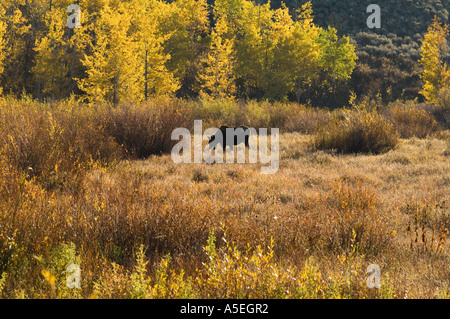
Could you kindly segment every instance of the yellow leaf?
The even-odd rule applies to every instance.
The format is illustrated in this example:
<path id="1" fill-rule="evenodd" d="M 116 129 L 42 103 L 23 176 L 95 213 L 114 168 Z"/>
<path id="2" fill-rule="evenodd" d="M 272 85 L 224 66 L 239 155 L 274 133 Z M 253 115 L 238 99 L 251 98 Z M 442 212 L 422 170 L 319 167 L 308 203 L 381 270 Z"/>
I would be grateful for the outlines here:
<path id="1" fill-rule="evenodd" d="M 42 270 L 41 273 L 46 281 L 51 285 L 52 289 L 54 289 L 55 281 L 56 280 L 55 277 L 50 271 L 46 270 Z"/>

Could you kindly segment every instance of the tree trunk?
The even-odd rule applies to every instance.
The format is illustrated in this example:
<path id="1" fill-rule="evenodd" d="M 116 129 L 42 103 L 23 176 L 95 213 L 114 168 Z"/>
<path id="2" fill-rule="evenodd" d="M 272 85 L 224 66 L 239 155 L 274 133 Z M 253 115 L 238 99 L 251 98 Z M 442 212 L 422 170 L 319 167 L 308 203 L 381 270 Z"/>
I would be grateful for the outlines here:
<path id="1" fill-rule="evenodd" d="M 72 93 L 74 89 L 74 81 L 73 79 L 74 67 L 76 56 L 77 44 L 77 40 L 75 37 L 74 42 L 72 48 L 72 55 L 71 64 L 69 72 L 69 82 L 70 80 L 69 89 L 69 93 Z M 75 36 L 75 32 L 72 28 L 72 31 L 70 31 L 72 37 Z"/>
<path id="2" fill-rule="evenodd" d="M 118 82 L 118 75 L 116 74 L 114 78 L 114 86 L 113 101 L 114 107 L 116 107 L 118 102 L 117 96 Z"/>
<path id="3" fill-rule="evenodd" d="M 145 80 L 145 86 L 144 90 L 145 100 L 146 102 L 148 99 L 148 60 L 147 62 L 148 56 L 148 50 L 146 46 L 145 51 L 145 70 L 144 74 Z"/>

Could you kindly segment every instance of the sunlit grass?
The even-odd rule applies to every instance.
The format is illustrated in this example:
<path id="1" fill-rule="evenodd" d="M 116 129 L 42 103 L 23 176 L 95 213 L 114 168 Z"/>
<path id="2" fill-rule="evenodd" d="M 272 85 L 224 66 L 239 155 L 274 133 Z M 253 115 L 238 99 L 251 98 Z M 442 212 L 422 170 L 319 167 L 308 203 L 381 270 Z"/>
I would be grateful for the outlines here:
<path id="1" fill-rule="evenodd" d="M 1 110 L 0 203 L 0 296 L 4 298 L 382 298 L 422 298 L 445 297 L 449 281 L 448 265 L 450 256 L 447 230 L 450 224 L 449 198 L 450 180 L 449 142 L 445 134 L 424 138 L 400 139 L 396 147 L 382 154 L 336 154 L 326 151 L 314 151 L 310 146 L 314 136 L 298 132 L 280 133 L 280 169 L 275 175 L 260 174 L 261 164 L 174 164 L 169 154 L 153 155 L 141 160 L 115 139 L 106 126 L 97 126 L 92 123 L 103 123 L 106 109 L 79 109 L 65 114 L 59 110 L 68 106 L 18 104 L 4 105 Z M 80 264 L 82 272 L 81 289 L 69 289 L 66 285 L 66 267 L 72 263 Z M 366 266 L 376 263 L 381 267 L 382 287 L 378 289 L 366 288 Z M 115 120 L 130 124 L 150 116 L 138 110 L 132 121 L 117 108 Z M 142 127 L 143 135 L 155 133 Z M 166 104 L 163 109 L 170 114 L 172 108 Z"/>

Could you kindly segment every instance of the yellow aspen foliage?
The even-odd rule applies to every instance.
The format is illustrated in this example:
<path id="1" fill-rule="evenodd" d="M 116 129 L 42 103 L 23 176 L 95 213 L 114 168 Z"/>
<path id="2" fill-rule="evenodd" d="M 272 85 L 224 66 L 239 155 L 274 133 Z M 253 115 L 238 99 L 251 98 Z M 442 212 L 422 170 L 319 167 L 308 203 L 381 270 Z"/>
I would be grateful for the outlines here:
<path id="1" fill-rule="evenodd" d="M 0 9 L 0 77 L 4 70 L 4 63 L 6 56 L 6 45 L 5 41 L 6 29 L 6 24 L 4 21 L 5 15 L 5 11 L 1 6 Z M 0 94 L 1 96 L 3 90 L 1 86 L 0 87 Z"/>
<path id="2" fill-rule="evenodd" d="M 9 90 L 20 91 L 26 86 L 28 86 L 25 80 L 25 74 L 27 70 L 29 61 L 28 62 L 26 53 L 30 43 L 26 43 L 31 31 L 31 26 L 20 10 L 18 5 L 11 2 L 10 7 L 8 7 L 8 3 L 3 4 L 8 10 L 10 12 L 1 18 L 4 28 L 3 40 L 2 42 L 6 49 L 3 56 L 3 72 L 2 76 L 3 80 L 3 87 Z"/>
<path id="3" fill-rule="evenodd" d="M 209 31 L 208 6 L 205 0 L 176 0 L 167 4 L 165 11 L 161 12 L 159 28 L 160 32 L 165 35 L 171 35 L 164 41 L 164 52 L 170 55 L 167 65 L 168 70 L 174 74 L 175 78 L 179 80 L 183 86 L 182 90 L 192 92 L 198 92 L 197 84 L 195 80 L 200 66 L 201 54 L 208 47 L 207 38 Z"/>
<path id="4" fill-rule="evenodd" d="M 435 103 L 437 94 L 445 84 L 448 78 L 450 78 L 450 72 L 447 68 L 447 65 L 444 61 L 447 46 L 446 42 L 446 38 L 449 34 L 448 27 L 447 25 L 442 25 L 436 17 L 429 27 L 427 33 L 425 34 L 421 49 L 421 58 L 419 61 L 423 68 L 424 69 L 421 77 L 424 83 L 421 93 L 425 98 L 428 103 Z"/>
<path id="5" fill-rule="evenodd" d="M 235 60 L 233 52 L 233 40 L 224 38 L 218 30 L 223 32 L 226 31 L 226 26 L 224 25 L 224 21 L 218 21 L 216 29 L 211 32 L 211 41 L 210 50 L 202 61 L 203 63 L 203 68 L 200 72 L 199 77 L 199 81 L 201 86 L 200 95 L 205 98 L 222 99 L 232 99 L 235 92 L 234 75 L 234 68 Z"/>
<path id="6" fill-rule="evenodd" d="M 170 58 L 170 54 L 164 52 L 164 43 L 173 35 L 172 31 L 166 34 L 161 33 L 160 29 L 160 25 L 164 20 L 167 15 L 170 8 L 166 3 L 156 0 L 135 0 L 131 2 L 134 20 L 132 30 L 138 45 L 136 54 L 138 55 L 137 66 L 139 69 L 140 78 L 138 82 L 141 88 L 137 97 L 140 101 L 142 98 L 146 99 L 151 95 L 161 95 L 174 92 L 179 86 L 179 81 L 175 78 L 174 73 L 168 70 L 167 65 Z"/>
<path id="7" fill-rule="evenodd" d="M 69 68 L 67 52 L 68 40 L 65 34 L 68 30 L 66 23 L 66 17 L 64 7 L 53 7 L 44 17 L 47 30 L 46 34 L 41 38 L 36 40 L 34 51 L 35 49 L 36 53 L 35 64 L 31 70 L 34 76 L 38 86 L 38 97 L 42 94 L 47 94 L 53 97 L 61 98 L 67 95 L 69 86 L 69 80 L 67 76 Z"/>
<path id="8" fill-rule="evenodd" d="M 239 27 L 239 41 L 236 41 L 236 54 L 238 62 L 236 68 L 237 77 L 245 81 L 245 89 L 247 96 L 254 92 L 265 86 L 265 77 L 267 73 L 267 66 L 270 59 L 269 41 L 268 34 L 264 31 L 269 29 L 272 22 L 273 13 L 270 9 L 270 4 L 256 5 L 250 1 L 243 1 L 242 6 L 241 15 L 239 19 L 235 18 L 234 20 L 242 21 Z M 239 12 L 237 9 L 233 11 Z"/>
<path id="9" fill-rule="evenodd" d="M 282 5 L 274 10 L 269 2 L 264 4 L 247 0 L 216 0 L 210 7 L 206 0 L 176 0 L 172 1 L 154 0 L 80 0 L 76 2 L 81 12 L 81 27 L 71 28 L 68 24 L 68 7 L 74 1 L 68 0 L 39 1 L 35 0 L 4 0 L 0 5 L 0 80 L 4 90 L 19 95 L 22 91 L 36 98 L 65 98 L 75 94 L 87 102 L 104 102 L 117 104 L 120 100 L 141 101 L 154 96 L 174 94 L 180 97 L 193 97 L 199 94 L 219 98 L 237 96 L 244 98 L 267 99 L 271 101 L 293 99 L 295 94 L 298 102 L 313 97 L 318 87 L 310 85 L 315 78 L 327 79 L 335 88 L 337 80 L 348 80 L 354 67 L 355 53 L 348 37 L 338 38 L 334 29 L 325 31 L 314 24 L 311 0 L 296 10 Z"/>
<path id="10" fill-rule="evenodd" d="M 121 100 L 135 100 L 139 95 L 139 80 L 141 72 L 138 67 L 138 53 L 139 44 L 135 39 L 129 36 L 129 32 L 132 18 L 131 11 L 127 9 L 127 4 L 119 3 L 114 9 L 107 2 L 99 13 L 94 25 L 95 38 L 93 38 L 90 46 L 92 51 L 90 55 L 85 54 L 82 62 L 86 70 L 86 78 L 76 80 L 79 86 L 86 94 L 90 102 L 111 102 L 116 104 Z"/>
<path id="11" fill-rule="evenodd" d="M 274 11 L 270 10 L 271 17 L 267 22 L 266 27 L 260 30 L 263 50 L 261 58 L 262 64 L 261 64 L 263 72 L 261 74 L 260 85 L 265 93 L 265 97 L 271 100 L 281 100 L 285 98 L 288 92 L 292 90 L 292 83 L 293 61 L 290 54 L 291 50 L 288 39 L 292 37 L 292 32 L 293 22 L 291 17 L 287 8 L 283 5 L 282 7 Z"/>
<path id="12" fill-rule="evenodd" d="M 291 45 L 290 55 L 291 55 L 294 62 L 293 73 L 297 102 L 300 102 L 300 96 L 305 89 L 305 87 L 309 87 L 312 79 L 316 77 L 319 69 L 320 47 L 318 41 L 319 34 L 321 29 L 313 24 L 313 12 L 311 2 L 309 1 L 302 6 L 298 11 L 298 15 L 294 24 L 290 41 Z"/>

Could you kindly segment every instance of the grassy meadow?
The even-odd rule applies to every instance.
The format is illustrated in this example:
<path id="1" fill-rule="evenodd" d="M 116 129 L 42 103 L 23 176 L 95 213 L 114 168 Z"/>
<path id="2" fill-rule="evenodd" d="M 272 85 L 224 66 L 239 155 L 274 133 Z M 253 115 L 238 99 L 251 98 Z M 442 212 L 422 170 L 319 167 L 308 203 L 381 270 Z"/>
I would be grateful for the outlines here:
<path id="1" fill-rule="evenodd" d="M 449 298 L 450 254 L 448 228 L 450 224 L 450 135 L 441 109 L 400 101 L 384 107 L 368 102 L 337 110 L 317 109 L 292 103 L 183 101 L 163 98 L 139 104 L 99 105 L 84 106 L 72 100 L 45 103 L 7 98 L 0 101 L 0 297 L 5 298 Z M 202 118 L 204 128 L 223 125 L 280 128 L 278 172 L 269 176 L 260 173 L 261 164 L 175 164 L 170 157 L 172 129 L 180 127 L 192 128 L 194 119 Z M 68 288 L 66 268 L 71 264 L 79 264 L 81 271 L 81 288 Z M 372 263 L 381 267 L 381 287 L 368 289 L 366 269 Z"/>

